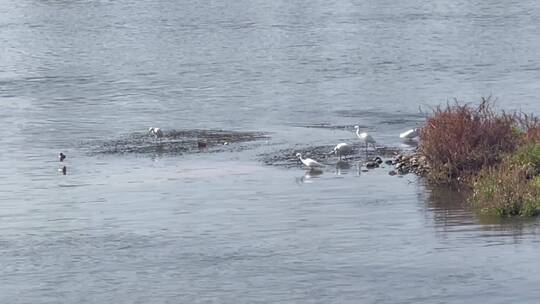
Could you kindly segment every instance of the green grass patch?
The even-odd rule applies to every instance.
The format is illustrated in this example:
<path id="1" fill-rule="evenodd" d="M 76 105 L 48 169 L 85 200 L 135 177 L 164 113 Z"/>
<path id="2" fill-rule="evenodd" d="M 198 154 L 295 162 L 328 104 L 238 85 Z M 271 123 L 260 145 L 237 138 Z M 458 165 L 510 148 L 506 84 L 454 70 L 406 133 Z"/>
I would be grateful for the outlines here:
<path id="1" fill-rule="evenodd" d="M 473 193 L 469 200 L 472 204 L 480 213 L 490 215 L 495 215 L 503 217 L 514 216 L 534 216 L 540 214 L 540 187 L 536 186 L 533 182 L 523 179 L 520 172 L 512 171 L 500 171 L 493 168 L 491 168 L 485 171 L 481 176 L 474 184 L 473 189 Z"/>

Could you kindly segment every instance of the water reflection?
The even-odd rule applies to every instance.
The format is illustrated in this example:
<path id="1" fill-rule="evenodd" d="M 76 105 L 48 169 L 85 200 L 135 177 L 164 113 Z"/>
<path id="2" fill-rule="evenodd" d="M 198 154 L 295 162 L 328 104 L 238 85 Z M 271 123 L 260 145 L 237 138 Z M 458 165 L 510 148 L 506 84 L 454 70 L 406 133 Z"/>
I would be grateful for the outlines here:
<path id="1" fill-rule="evenodd" d="M 346 161 L 342 160 L 341 160 L 336 163 L 336 167 L 335 174 L 338 175 L 343 175 L 348 174 L 349 170 L 351 167 L 350 163 Z"/>
<path id="2" fill-rule="evenodd" d="M 461 234 L 465 234 L 467 238 L 484 238 L 483 242 L 487 246 L 521 242 L 525 236 L 535 234 L 538 228 L 538 220 L 534 218 L 504 218 L 489 216 L 483 216 L 478 214 L 472 209 L 467 201 L 470 194 L 470 189 L 463 187 L 437 186 L 420 181 L 420 187 L 419 196 L 420 200 L 425 202 L 425 217 L 430 220 L 430 225 L 434 226 L 438 233 L 442 233 L 446 236 L 449 232 L 458 232 Z"/>
<path id="3" fill-rule="evenodd" d="M 478 216 L 477 218 L 480 225 L 481 236 L 491 238 L 489 245 L 495 245 L 503 243 L 519 243 L 528 236 L 536 234 L 538 229 L 538 220 L 535 218 L 522 218 L 518 217 L 512 218 L 504 218 L 489 216 Z M 511 236 L 511 242 L 506 239 L 499 238 L 505 236 Z"/>
<path id="4" fill-rule="evenodd" d="M 313 179 L 318 178 L 323 174 L 323 171 L 319 169 L 310 169 L 312 170 L 307 170 L 304 175 L 298 178 L 296 178 L 297 183 L 312 183 L 313 181 Z"/>
<path id="5" fill-rule="evenodd" d="M 165 147 L 163 143 L 159 143 L 154 146 L 154 150 L 151 156 L 151 160 L 156 161 L 162 158 L 166 152 Z"/>
<path id="6" fill-rule="evenodd" d="M 471 224 L 474 220 L 474 216 L 472 210 L 466 205 L 466 201 L 468 193 L 467 189 L 454 187 L 432 185 L 425 183 L 419 187 L 424 188 L 425 192 L 419 196 L 426 195 L 424 199 L 426 203 L 426 210 L 431 212 L 436 226 L 456 226 Z"/>
<path id="7" fill-rule="evenodd" d="M 417 139 L 405 139 L 400 146 L 404 147 L 405 148 L 417 148 L 419 144 L 419 143 Z"/>

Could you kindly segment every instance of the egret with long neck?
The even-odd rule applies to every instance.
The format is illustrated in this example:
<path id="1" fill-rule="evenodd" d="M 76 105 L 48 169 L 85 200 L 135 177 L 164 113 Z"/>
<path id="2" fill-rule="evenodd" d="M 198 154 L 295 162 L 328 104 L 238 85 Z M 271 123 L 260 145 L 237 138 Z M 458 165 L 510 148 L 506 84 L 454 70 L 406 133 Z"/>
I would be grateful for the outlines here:
<path id="1" fill-rule="evenodd" d="M 376 144 L 376 142 L 372 136 L 365 132 L 360 133 L 360 128 L 359 126 L 355 126 L 356 132 L 357 137 L 362 141 L 363 141 L 365 145 L 366 155 L 366 159 L 368 156 L 368 146 L 369 144 L 373 145 L 373 148 L 376 149 L 375 142 Z"/>
<path id="2" fill-rule="evenodd" d="M 324 167 L 324 165 L 310 158 L 303 158 L 301 153 L 296 153 L 296 155 L 303 164 L 307 167 L 312 170 L 317 169 Z"/>

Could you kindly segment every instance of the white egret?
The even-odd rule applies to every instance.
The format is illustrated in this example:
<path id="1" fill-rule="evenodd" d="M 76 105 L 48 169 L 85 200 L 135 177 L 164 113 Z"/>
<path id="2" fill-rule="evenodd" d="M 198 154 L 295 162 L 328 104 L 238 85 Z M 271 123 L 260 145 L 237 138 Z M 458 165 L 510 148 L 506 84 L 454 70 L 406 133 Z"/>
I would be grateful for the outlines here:
<path id="1" fill-rule="evenodd" d="M 157 139 L 161 140 L 162 136 L 163 138 L 163 133 L 161 129 L 159 128 L 151 127 L 148 132 L 153 135 L 155 139 Z"/>
<path id="2" fill-rule="evenodd" d="M 419 136 L 419 132 L 418 128 L 413 128 L 415 129 L 411 129 L 404 132 L 399 135 L 400 138 L 408 140 L 411 140 Z"/>
<path id="3" fill-rule="evenodd" d="M 336 154 L 339 158 L 341 161 L 342 155 L 347 155 L 351 153 L 352 153 L 353 149 L 352 145 L 351 145 L 347 143 L 340 143 L 336 145 L 330 153 L 332 153 Z"/>
<path id="4" fill-rule="evenodd" d="M 372 136 L 365 132 L 361 133 L 360 132 L 360 128 L 359 126 L 355 126 L 356 132 L 357 137 L 365 143 L 366 153 L 366 158 L 367 156 L 368 145 L 370 144 L 373 145 L 373 148 L 376 149 L 375 143 L 376 143 Z"/>
<path id="5" fill-rule="evenodd" d="M 324 165 L 312 159 L 308 158 L 302 158 L 302 157 L 301 153 L 296 153 L 296 155 L 305 166 L 313 170 L 314 169 L 318 169 L 324 167 Z"/>

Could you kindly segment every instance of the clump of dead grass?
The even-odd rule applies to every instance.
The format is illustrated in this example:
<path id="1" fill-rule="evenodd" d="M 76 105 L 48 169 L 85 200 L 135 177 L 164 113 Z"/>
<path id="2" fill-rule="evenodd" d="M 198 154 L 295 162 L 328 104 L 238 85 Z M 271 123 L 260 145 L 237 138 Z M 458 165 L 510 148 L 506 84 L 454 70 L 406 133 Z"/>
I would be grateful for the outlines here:
<path id="1" fill-rule="evenodd" d="M 479 106 L 475 107 L 470 105 L 457 103 L 435 108 L 428 117 L 425 125 L 420 132 L 421 143 L 419 149 L 419 153 L 426 157 L 431 169 L 427 175 L 428 179 L 436 183 L 451 183 L 467 179 L 485 167 L 494 165 L 500 162 L 504 154 L 514 151 L 521 140 L 515 114 L 498 113 L 493 110 L 493 105 L 489 99 L 483 99 Z"/>

